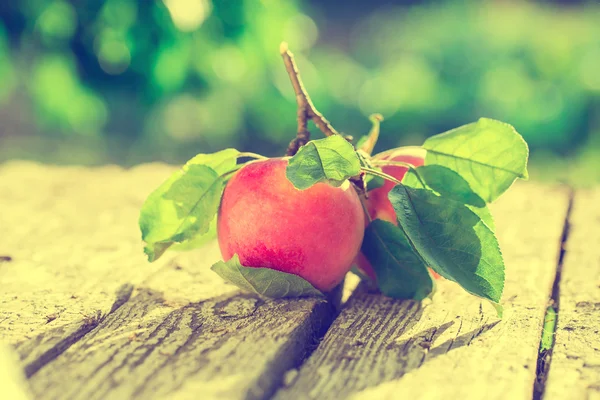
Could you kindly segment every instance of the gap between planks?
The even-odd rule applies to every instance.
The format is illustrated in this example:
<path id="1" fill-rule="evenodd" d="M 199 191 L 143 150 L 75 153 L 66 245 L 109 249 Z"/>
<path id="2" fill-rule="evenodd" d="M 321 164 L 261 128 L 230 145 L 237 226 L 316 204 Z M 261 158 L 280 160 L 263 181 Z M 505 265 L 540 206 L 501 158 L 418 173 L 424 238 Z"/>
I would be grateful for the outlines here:
<path id="1" fill-rule="evenodd" d="M 566 245 L 559 285 L 560 289 L 558 298 L 560 307 L 557 317 L 554 345 L 542 400 L 559 400 L 600 399 L 600 246 L 600 193 L 600 189 L 591 189 L 579 190 L 575 193 L 570 222 L 569 235 Z"/>
<path id="2" fill-rule="evenodd" d="M 560 251 L 557 264 L 556 273 L 553 284 L 551 297 L 548 306 L 553 308 L 555 313 L 554 318 L 558 319 L 560 310 L 560 284 L 567 243 L 569 238 L 570 222 L 574 200 L 574 191 L 570 188 L 568 206 L 564 222 L 563 231 L 560 240 Z M 536 370 L 536 380 L 534 384 L 533 396 L 533 400 L 539 400 L 543 399 L 544 392 L 548 373 L 552 359 L 552 352 L 554 345 L 554 337 L 556 329 L 556 324 L 552 333 L 553 339 L 551 348 L 547 350 L 542 350 L 540 345 Z M 542 336 L 544 329 L 544 325 L 542 325 Z"/>

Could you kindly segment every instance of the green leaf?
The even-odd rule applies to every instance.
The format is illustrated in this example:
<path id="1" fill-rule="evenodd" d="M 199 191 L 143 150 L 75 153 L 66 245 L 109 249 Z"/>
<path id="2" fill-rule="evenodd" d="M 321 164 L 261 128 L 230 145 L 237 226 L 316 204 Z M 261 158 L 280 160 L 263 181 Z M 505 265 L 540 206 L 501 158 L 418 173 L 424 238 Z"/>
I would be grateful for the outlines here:
<path id="1" fill-rule="evenodd" d="M 426 165 L 407 172 L 402 181 L 404 185 L 416 188 L 429 188 L 444 197 L 464 204 L 476 214 L 494 231 L 495 227 L 494 221 L 491 213 L 484 200 L 471 190 L 469 183 L 460 175 L 454 171 L 439 165 Z"/>
<path id="2" fill-rule="evenodd" d="M 188 251 L 200 248 L 207 243 L 215 239 L 217 235 L 216 226 L 216 222 L 217 220 L 216 215 L 212 220 L 209 225 L 208 231 L 204 234 L 198 235 L 189 240 L 179 243 L 172 245 L 168 250 L 175 251 Z"/>
<path id="3" fill-rule="evenodd" d="M 472 190 L 468 182 L 460 175 L 451 169 L 438 165 L 427 165 L 419 167 L 414 170 L 409 170 L 402 181 L 405 185 L 417 188 L 423 187 L 422 182 L 439 194 L 443 196 L 465 204 L 472 205 L 476 207 L 483 207 L 486 205 L 485 201 Z"/>
<path id="4" fill-rule="evenodd" d="M 388 196 L 397 215 L 398 222 L 407 236 L 412 246 L 429 267 L 447 279 L 457 282 L 468 292 L 496 303 L 500 301 L 504 285 L 504 264 L 498 243 L 493 232 L 479 217 L 463 204 L 441 197 L 426 189 L 417 189 L 398 184 L 390 192 Z"/>
<path id="5" fill-rule="evenodd" d="M 481 207 L 481 208 L 466 204 L 466 207 L 470 209 L 474 213 L 489 227 L 491 231 L 495 232 L 495 222 L 490 210 L 487 206 Z"/>
<path id="6" fill-rule="evenodd" d="M 361 168 L 360 160 L 352 145 L 348 142 L 340 135 L 334 135 L 323 139 L 309 141 L 305 146 L 301 147 L 297 154 L 290 158 L 286 171 L 286 175 L 289 181 L 297 188 L 302 190 L 306 189 L 319 182 L 326 182 L 334 186 L 341 186 L 348 178 L 359 175 Z"/>
<path id="7" fill-rule="evenodd" d="M 220 175 L 224 174 L 234 169 L 236 165 L 237 158 L 240 153 L 237 149 L 229 148 L 210 154 L 199 154 L 189 160 L 183 168 L 185 170 L 191 165 L 204 165 L 211 168 Z"/>
<path id="8" fill-rule="evenodd" d="M 212 154 L 199 154 L 186 163 L 180 170 L 171 175 L 168 179 L 149 195 L 142 207 L 139 220 L 139 224 L 143 239 L 146 243 L 144 251 L 147 255 L 150 262 L 154 261 L 175 243 L 195 240 L 199 236 L 205 234 L 216 214 L 225 182 L 223 175 L 235 169 L 238 151 L 233 149 L 228 149 Z"/>
<path id="9" fill-rule="evenodd" d="M 385 179 L 379 176 L 371 175 L 372 174 L 367 174 L 365 180 L 366 178 L 367 187 L 367 191 L 371 191 L 372 190 L 380 187 L 384 185 L 385 183 Z"/>
<path id="10" fill-rule="evenodd" d="M 378 286 L 382 293 L 393 298 L 422 300 L 430 295 L 434 289 L 434 283 L 423 261 L 411 246 L 406 236 L 401 229 L 386 221 L 376 219 L 369 224 L 366 230 L 361 250 L 371 264 L 376 275 Z"/>
<path id="11" fill-rule="evenodd" d="M 241 289 L 249 292 L 253 292 L 266 297 L 274 298 L 317 296 L 323 296 L 323 293 L 316 289 L 308 282 L 299 276 L 267 268 L 257 268 L 244 266 L 240 263 L 238 255 L 236 253 L 231 259 L 226 262 L 220 261 L 214 264 L 211 269 L 224 279 Z"/>
<path id="12" fill-rule="evenodd" d="M 172 180 L 168 180 L 168 188 L 161 187 L 151 194 L 142 207 L 139 224 L 142 232 L 142 238 L 146 243 L 145 252 L 151 262 L 157 259 L 174 243 L 189 240 L 208 231 L 209 225 L 217 211 L 221 195 L 225 182 L 213 169 L 204 165 L 189 165 L 186 171 Z"/>
<path id="13" fill-rule="evenodd" d="M 447 167 L 461 175 L 469 184 L 472 190 L 488 203 L 498 198 L 504 191 L 508 189 L 517 178 L 528 179 L 527 169 L 528 147 L 522 136 L 518 134 L 512 126 L 496 120 L 481 118 L 476 122 L 459 127 L 442 134 L 428 138 L 423 145 L 427 152 L 425 165 L 439 165 Z"/>

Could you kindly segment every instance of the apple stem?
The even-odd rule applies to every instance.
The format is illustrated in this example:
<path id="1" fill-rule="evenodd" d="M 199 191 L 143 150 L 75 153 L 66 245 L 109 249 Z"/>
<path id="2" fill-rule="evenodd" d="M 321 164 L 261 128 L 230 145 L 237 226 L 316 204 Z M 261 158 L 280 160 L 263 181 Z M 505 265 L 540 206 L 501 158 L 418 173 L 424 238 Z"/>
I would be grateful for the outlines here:
<path id="1" fill-rule="evenodd" d="M 403 166 L 409 168 L 415 169 L 414 165 L 410 163 L 400 161 L 386 160 L 371 160 L 371 164 L 374 166 Z"/>
<path id="2" fill-rule="evenodd" d="M 265 159 L 269 158 L 255 153 L 249 152 L 240 152 L 239 154 L 238 152 L 237 158 L 242 158 L 246 157 L 249 158 L 261 159 Z"/>
<path id="3" fill-rule="evenodd" d="M 383 116 L 380 114 L 372 114 L 369 118 L 372 123 L 372 127 L 367 137 L 367 140 L 359 148 L 368 155 L 371 155 L 377 141 L 379 137 L 380 129 L 380 124 L 383 120 Z"/>
<path id="4" fill-rule="evenodd" d="M 297 106 L 297 126 L 298 126 L 296 138 L 291 141 L 287 150 L 286 155 L 291 156 L 295 155 L 299 148 L 307 143 L 310 139 L 310 133 L 307 127 L 307 120 L 312 120 L 319 129 L 327 136 L 339 134 L 332 126 L 329 122 L 314 106 L 305 88 L 293 55 L 289 49 L 287 42 L 282 42 L 280 46 L 280 52 L 282 57 L 296 96 Z"/>
<path id="5" fill-rule="evenodd" d="M 218 178 L 221 179 L 221 178 L 225 180 L 226 182 L 230 177 L 230 175 L 232 175 L 240 169 L 246 164 L 237 164 L 235 168 L 220 175 L 219 176 Z"/>
<path id="6" fill-rule="evenodd" d="M 401 184 L 401 181 L 388 174 L 385 173 L 374 169 L 365 167 L 361 167 L 361 170 L 365 172 L 366 173 L 381 177 L 382 178 L 393 182 L 397 184 Z"/>
<path id="7" fill-rule="evenodd" d="M 403 185 L 401 181 L 386 173 L 370 168 L 365 167 L 361 167 L 361 170 L 367 173 L 374 175 L 401 185 Z M 397 162 L 397 163 L 408 167 L 411 172 L 413 172 L 423 187 L 423 188 L 427 188 L 419 173 L 415 167 L 408 163 Z M 391 164 L 386 164 L 389 165 Z"/>
<path id="8" fill-rule="evenodd" d="M 372 160 L 371 162 L 373 166 L 403 166 L 408 168 L 412 172 L 413 172 L 423 187 L 423 188 L 427 188 L 422 178 L 414 165 L 410 163 L 400 161 L 384 160 Z"/>

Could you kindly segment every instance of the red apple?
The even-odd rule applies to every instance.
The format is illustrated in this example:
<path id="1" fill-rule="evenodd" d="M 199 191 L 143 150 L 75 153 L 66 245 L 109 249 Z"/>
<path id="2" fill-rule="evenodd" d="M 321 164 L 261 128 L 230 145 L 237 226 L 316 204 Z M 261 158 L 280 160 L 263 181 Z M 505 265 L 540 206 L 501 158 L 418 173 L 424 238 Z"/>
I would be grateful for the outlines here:
<path id="1" fill-rule="evenodd" d="M 289 158 L 276 158 L 251 163 L 241 168 L 229 181 L 222 197 L 217 220 L 218 241 L 223 258 L 227 261 L 236 253 L 244 266 L 269 268 L 297 275 L 305 279 L 318 289 L 325 292 L 329 291 L 341 282 L 351 266 L 360 249 L 364 233 L 364 213 L 358 195 L 348 181 L 339 188 L 325 183 L 318 183 L 305 190 L 298 190 L 286 178 L 286 168 Z"/>
<path id="2" fill-rule="evenodd" d="M 387 221 L 397 225 L 397 221 L 396 214 L 391 203 L 388 198 L 388 192 L 396 185 L 393 181 L 386 180 L 383 186 L 369 191 L 366 206 L 371 219 L 379 219 Z M 424 165 L 424 160 L 426 151 L 418 147 L 406 147 L 392 150 L 373 156 L 373 161 L 394 161 L 407 163 L 417 167 Z M 408 167 L 397 165 L 386 165 L 381 167 L 383 172 L 401 181 L 408 170 Z M 357 258 L 356 263 L 363 272 L 372 279 L 376 279 L 374 271 L 371 265 L 364 255 L 360 253 Z M 435 278 L 440 276 L 431 269 L 430 271 Z M 368 218 L 366 222 L 368 225 Z"/>

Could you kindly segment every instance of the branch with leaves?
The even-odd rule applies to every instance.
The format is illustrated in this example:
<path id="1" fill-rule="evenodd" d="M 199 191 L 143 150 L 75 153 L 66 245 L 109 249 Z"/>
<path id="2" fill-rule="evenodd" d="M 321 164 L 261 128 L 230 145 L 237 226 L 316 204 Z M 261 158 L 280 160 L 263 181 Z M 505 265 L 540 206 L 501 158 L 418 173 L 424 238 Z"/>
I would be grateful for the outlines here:
<path id="1" fill-rule="evenodd" d="M 374 201 L 387 201 L 387 218 L 393 218 L 393 223 L 369 214 L 368 207 L 364 207 L 368 222 L 360 250 L 372 269 L 373 278 L 382 294 L 395 298 L 422 300 L 436 292 L 433 272 L 462 286 L 467 292 L 491 302 L 501 314 L 500 302 L 504 286 L 504 264 L 495 232 L 494 221 L 487 206 L 508 189 L 517 178 L 527 179 L 528 146 L 513 127 L 502 122 L 485 118 L 427 139 L 420 148 L 426 154 L 411 158 L 397 158 L 397 148 L 371 156 L 377 141 L 383 117 L 377 113 L 370 117 L 374 127 L 355 147 L 348 137 L 341 135 L 315 108 L 303 84 L 292 54 L 284 41 L 279 49 L 297 98 L 297 133 L 287 149 L 288 160 L 285 166 L 285 179 L 296 188 L 295 195 L 317 184 L 345 189 L 352 182 L 363 201 L 368 201 L 368 192 L 372 191 Z M 201 243 L 215 219 L 226 185 L 231 185 L 231 177 L 250 163 L 271 162 L 258 154 L 227 149 L 213 154 L 200 154 L 193 158 L 152 193 L 142 207 L 139 223 L 149 261 L 154 261 L 174 245 Z M 321 293 L 299 274 L 283 272 L 286 268 L 263 268 L 259 265 L 242 265 L 239 256 L 214 265 L 214 271 L 240 288 L 268 297 L 296 297 Z M 306 126 L 309 119 L 327 136 L 313 141 Z M 357 226 L 362 230 L 363 218 Z M 338 233 L 344 237 L 345 228 Z"/>

